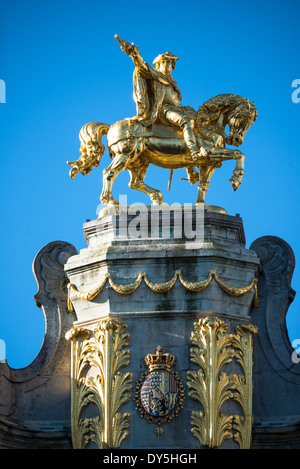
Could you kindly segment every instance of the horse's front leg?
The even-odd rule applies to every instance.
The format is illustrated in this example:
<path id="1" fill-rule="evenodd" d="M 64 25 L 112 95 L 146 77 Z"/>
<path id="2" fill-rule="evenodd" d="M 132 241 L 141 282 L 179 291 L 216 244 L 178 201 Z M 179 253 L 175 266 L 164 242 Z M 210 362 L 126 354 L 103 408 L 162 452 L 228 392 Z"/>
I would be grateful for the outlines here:
<path id="1" fill-rule="evenodd" d="M 244 173 L 244 167 L 245 155 L 238 149 L 234 150 L 228 149 L 216 149 L 213 153 L 211 158 L 212 158 L 213 163 L 216 167 L 221 166 L 223 161 L 234 159 L 236 160 L 236 165 L 232 176 L 229 180 L 234 190 L 237 190 L 242 181 Z"/>
<path id="2" fill-rule="evenodd" d="M 229 180 L 232 186 L 234 191 L 236 191 L 240 185 L 241 184 L 244 173 L 244 166 L 245 156 L 240 151 L 240 155 L 236 158 L 236 165 L 232 176 Z M 235 150 L 238 151 L 240 150 Z"/>
<path id="3" fill-rule="evenodd" d="M 103 185 L 102 192 L 100 198 L 101 203 L 105 204 L 106 203 L 112 205 L 117 205 L 119 204 L 114 198 L 112 194 L 112 188 L 113 182 L 116 177 L 122 170 L 126 169 L 128 162 L 129 155 L 121 154 L 117 154 L 113 159 L 112 163 L 105 169 L 103 171 Z"/>

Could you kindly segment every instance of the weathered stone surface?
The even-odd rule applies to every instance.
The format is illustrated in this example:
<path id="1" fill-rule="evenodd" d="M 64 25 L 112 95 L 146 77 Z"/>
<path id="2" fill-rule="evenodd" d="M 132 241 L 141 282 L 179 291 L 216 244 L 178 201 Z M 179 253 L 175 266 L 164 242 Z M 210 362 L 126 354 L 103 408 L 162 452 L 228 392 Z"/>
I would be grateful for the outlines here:
<path id="1" fill-rule="evenodd" d="M 260 304 L 258 308 L 253 310 L 251 314 L 253 321 L 258 327 L 259 333 L 254 339 L 254 403 L 254 433 L 253 448 L 300 448 L 300 361 L 292 359 L 295 352 L 290 342 L 287 331 L 285 318 L 289 305 L 294 300 L 295 292 L 291 286 L 291 280 L 295 264 L 294 254 L 290 246 L 283 240 L 277 237 L 269 236 L 264 236 L 253 242 L 250 248 L 256 252 L 260 259 L 261 266 L 258 284 L 258 289 Z"/>
<path id="2" fill-rule="evenodd" d="M 46 325 L 46 332 L 41 349 L 37 357 L 29 366 L 22 369 L 11 369 L 4 360 L 0 364 L 0 447 L 9 448 L 50 448 L 71 447 L 70 432 L 70 357 L 69 346 L 65 339 L 65 333 L 72 326 L 73 318 L 67 310 L 67 294 L 64 265 L 68 258 L 77 253 L 76 249 L 68 243 L 59 241 L 48 243 L 37 255 L 33 264 L 33 270 L 38 286 L 38 291 L 35 296 L 36 304 L 44 313 Z"/>
<path id="3" fill-rule="evenodd" d="M 171 220 L 171 236 L 162 238 L 162 219 L 151 220 L 149 213 L 142 223 L 147 239 L 129 236 L 128 228 L 134 216 L 128 217 L 120 232 L 110 211 L 99 219 L 83 224 L 87 246 L 78 253 L 72 245 L 57 241 L 46 245 L 36 256 L 33 267 L 38 286 L 35 302 L 45 315 L 46 335 L 40 352 L 31 365 L 21 370 L 12 370 L 4 360 L 0 364 L 0 448 L 71 448 L 70 414 L 71 394 L 70 346 L 64 334 L 75 326 L 89 330 L 92 338 L 99 321 L 108 318 L 120 319 L 127 327 L 129 335 L 130 362 L 122 371 L 132 373 L 133 388 L 145 369 L 144 359 L 148 353 L 154 353 L 157 345 L 161 345 L 164 351 L 176 356 L 175 369 L 184 382 L 186 399 L 178 417 L 164 425 L 164 435 L 158 436 L 154 431 L 155 426 L 140 418 L 133 399 L 121 407 L 121 411 L 130 413 L 129 436 L 122 442 L 122 448 L 200 448 L 199 442 L 191 433 L 191 411 L 202 409 L 201 405 L 188 397 L 186 372 L 196 367 L 190 360 L 191 334 L 195 322 L 210 315 L 222 318 L 229 326 L 229 332 L 234 333 L 236 326 L 249 322 L 258 326 L 258 334 L 254 335 L 253 400 L 253 448 L 300 448 L 300 409 L 299 398 L 300 374 L 299 363 L 291 359 L 293 352 L 285 326 L 285 315 L 295 293 L 291 286 L 291 279 L 294 267 L 294 255 L 287 243 L 276 237 L 261 237 L 246 250 L 242 219 L 222 213 L 204 212 L 204 235 L 195 241 L 185 234 L 177 238 L 172 235 L 182 228 L 178 210 Z M 126 295 L 116 292 L 107 281 L 101 293 L 89 302 L 71 296 L 74 312 L 67 311 L 67 283 L 71 282 L 80 291 L 87 291 L 97 286 L 108 272 L 117 284 L 133 283 L 141 272 L 145 272 L 150 281 L 157 283 L 168 282 L 179 269 L 186 280 L 192 282 L 205 280 L 213 269 L 225 283 L 237 287 L 246 286 L 258 275 L 259 307 L 253 307 L 254 289 L 236 298 L 225 292 L 213 278 L 208 286 L 201 292 L 188 291 L 178 280 L 166 294 L 153 291 L 142 281 L 134 293 Z M 224 412 L 239 413 L 238 405 L 225 403 Z M 224 440 L 223 448 L 238 448 L 235 440 Z M 195 223 L 195 211 L 191 209 L 187 215 Z M 234 365 L 226 371 L 240 373 L 239 369 Z M 150 231 L 154 225 L 156 236 Z"/>
<path id="4" fill-rule="evenodd" d="M 213 280 L 202 292 L 192 292 L 185 289 L 179 281 L 166 293 L 153 292 L 143 281 L 136 291 L 128 295 L 117 293 L 108 283 L 97 297 L 90 301 L 84 300 L 71 296 L 74 312 L 74 325 L 88 329 L 92 334 L 99 321 L 108 317 L 120 319 L 125 325 L 130 336 L 130 364 L 123 371 L 133 373 L 133 386 L 145 370 L 144 359 L 148 353 L 154 353 L 157 346 L 161 345 L 164 351 L 176 355 L 176 365 L 174 369 L 184 381 L 186 391 L 184 405 L 179 417 L 164 425 L 165 431 L 161 437 L 154 433 L 155 426 L 140 418 L 133 400 L 122 407 L 122 412 L 130 411 L 131 419 L 129 435 L 122 444 L 122 448 L 199 448 L 199 441 L 191 434 L 191 412 L 196 409 L 201 410 L 201 405 L 189 398 L 185 372 L 194 367 L 190 360 L 191 334 L 194 322 L 208 315 L 221 317 L 228 323 L 230 332 L 234 332 L 236 326 L 251 321 L 250 313 L 254 295 L 254 289 L 238 297 L 229 295 Z M 179 239 L 173 238 L 153 238 L 145 239 L 129 237 L 123 225 L 122 239 L 118 237 L 115 221 L 109 216 L 84 224 L 84 231 L 88 247 L 68 260 L 64 268 L 69 280 L 80 292 L 88 291 L 100 284 L 106 273 L 110 273 L 115 282 L 123 285 L 133 283 L 141 272 L 145 272 L 150 281 L 157 283 L 163 283 L 172 279 L 176 270 L 180 270 L 186 280 L 193 282 L 205 280 L 212 269 L 228 284 L 238 287 L 248 285 L 258 273 L 259 260 L 255 252 L 246 249 L 244 232 L 241 218 L 218 213 L 204 212 L 204 238 L 194 241 L 184 236 Z M 237 443 L 233 440 L 226 440 L 223 447 L 238 448 Z M 195 220 L 195 213 L 190 211 L 188 216 Z M 161 231 L 162 226 L 157 225 L 157 232 Z"/>
<path id="5" fill-rule="evenodd" d="M 204 238 L 194 242 L 184 237 L 178 238 L 158 238 L 142 239 L 125 236 L 119 239 L 110 217 L 86 223 L 83 227 L 88 246 L 77 255 L 70 258 L 65 267 L 69 280 L 80 291 L 87 291 L 99 284 L 108 272 L 117 284 L 133 283 L 141 272 L 145 272 L 150 281 L 157 283 L 163 283 L 172 279 L 176 270 L 180 270 L 185 280 L 192 282 L 201 281 L 207 278 L 212 269 L 225 281 L 234 286 L 247 285 L 255 277 L 259 262 L 255 252 L 245 249 L 245 240 L 242 222 L 240 218 L 217 213 L 205 213 L 205 229 Z M 131 296 L 125 296 L 115 292 L 107 283 L 101 294 L 91 302 L 86 302 L 80 299 L 72 298 L 78 322 L 114 315 L 134 316 L 157 313 L 171 315 L 198 313 L 200 311 L 212 311 L 216 313 L 239 318 L 249 318 L 249 310 L 253 296 L 253 290 L 242 297 L 234 298 L 223 292 L 213 279 L 206 290 L 197 295 L 186 290 L 179 282 L 166 294 L 158 294 L 150 290 L 144 283 Z M 102 230 L 107 221 L 111 228 L 105 237 Z M 191 218 L 196 216 L 190 212 Z"/>

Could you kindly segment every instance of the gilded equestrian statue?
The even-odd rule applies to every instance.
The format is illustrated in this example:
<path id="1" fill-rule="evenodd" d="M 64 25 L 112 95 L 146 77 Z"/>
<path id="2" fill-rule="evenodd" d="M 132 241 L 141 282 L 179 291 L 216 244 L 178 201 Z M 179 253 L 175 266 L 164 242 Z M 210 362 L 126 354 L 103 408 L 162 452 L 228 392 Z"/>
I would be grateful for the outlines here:
<path id="1" fill-rule="evenodd" d="M 244 161 L 245 157 L 239 149 L 226 148 L 225 144 L 238 147 L 242 144 L 246 133 L 257 117 L 257 111 L 253 102 L 234 94 L 220 94 L 208 100 L 196 111 L 190 107 L 181 105 L 181 94 L 171 74 L 175 67 L 178 58 L 169 51 L 158 56 L 153 62 L 154 68 L 143 60 L 135 44 L 123 41 L 116 35 L 123 51 L 132 58 L 135 66 L 133 78 L 134 94 L 137 110 L 136 116 L 119 121 L 111 125 L 98 122 L 91 122 L 84 125 L 81 130 L 79 136 L 81 143 L 79 160 L 67 163 L 73 167 L 69 172 L 72 179 L 77 173 L 88 174 L 96 166 L 98 166 L 106 148 L 101 141 L 102 136 L 107 134 L 107 146 L 112 162 L 103 172 L 103 187 L 100 199 L 103 204 L 118 205 L 112 193 L 113 181 L 122 170 L 129 170 L 131 177 L 128 187 L 147 193 L 155 206 L 164 203 L 161 191 L 153 188 L 143 182 L 150 163 L 171 170 L 170 183 L 174 168 L 186 168 L 188 179 L 191 184 L 198 182 L 198 194 L 196 203 L 204 203 L 210 180 L 216 168 L 221 167 L 223 161 L 234 159 L 236 163 L 230 182 L 235 191 L 241 183 L 244 172 Z M 228 125 L 229 135 L 224 132 Z"/>

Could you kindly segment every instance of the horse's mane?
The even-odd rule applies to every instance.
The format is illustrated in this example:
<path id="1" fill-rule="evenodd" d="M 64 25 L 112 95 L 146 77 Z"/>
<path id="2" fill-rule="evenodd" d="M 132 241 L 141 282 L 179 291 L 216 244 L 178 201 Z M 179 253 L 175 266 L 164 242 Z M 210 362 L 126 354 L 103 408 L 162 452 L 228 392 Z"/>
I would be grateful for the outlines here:
<path id="1" fill-rule="evenodd" d="M 239 103 L 246 99 L 234 94 L 220 94 L 208 100 L 199 107 L 198 112 L 198 117 L 202 122 L 207 123 L 217 120 L 219 116 L 220 111 L 224 109 L 224 106 L 231 107 L 235 106 Z"/>

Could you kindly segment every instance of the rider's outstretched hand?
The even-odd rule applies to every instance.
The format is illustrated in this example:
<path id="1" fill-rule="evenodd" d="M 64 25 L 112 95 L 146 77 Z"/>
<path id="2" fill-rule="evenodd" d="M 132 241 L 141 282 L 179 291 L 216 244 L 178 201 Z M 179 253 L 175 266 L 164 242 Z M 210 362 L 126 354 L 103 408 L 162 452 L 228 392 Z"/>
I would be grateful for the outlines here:
<path id="1" fill-rule="evenodd" d="M 120 39 L 118 35 L 116 33 L 115 37 L 119 43 L 123 52 L 130 56 L 137 52 L 138 52 L 138 48 L 133 44 L 135 43 L 129 43 L 125 41 Z"/>

